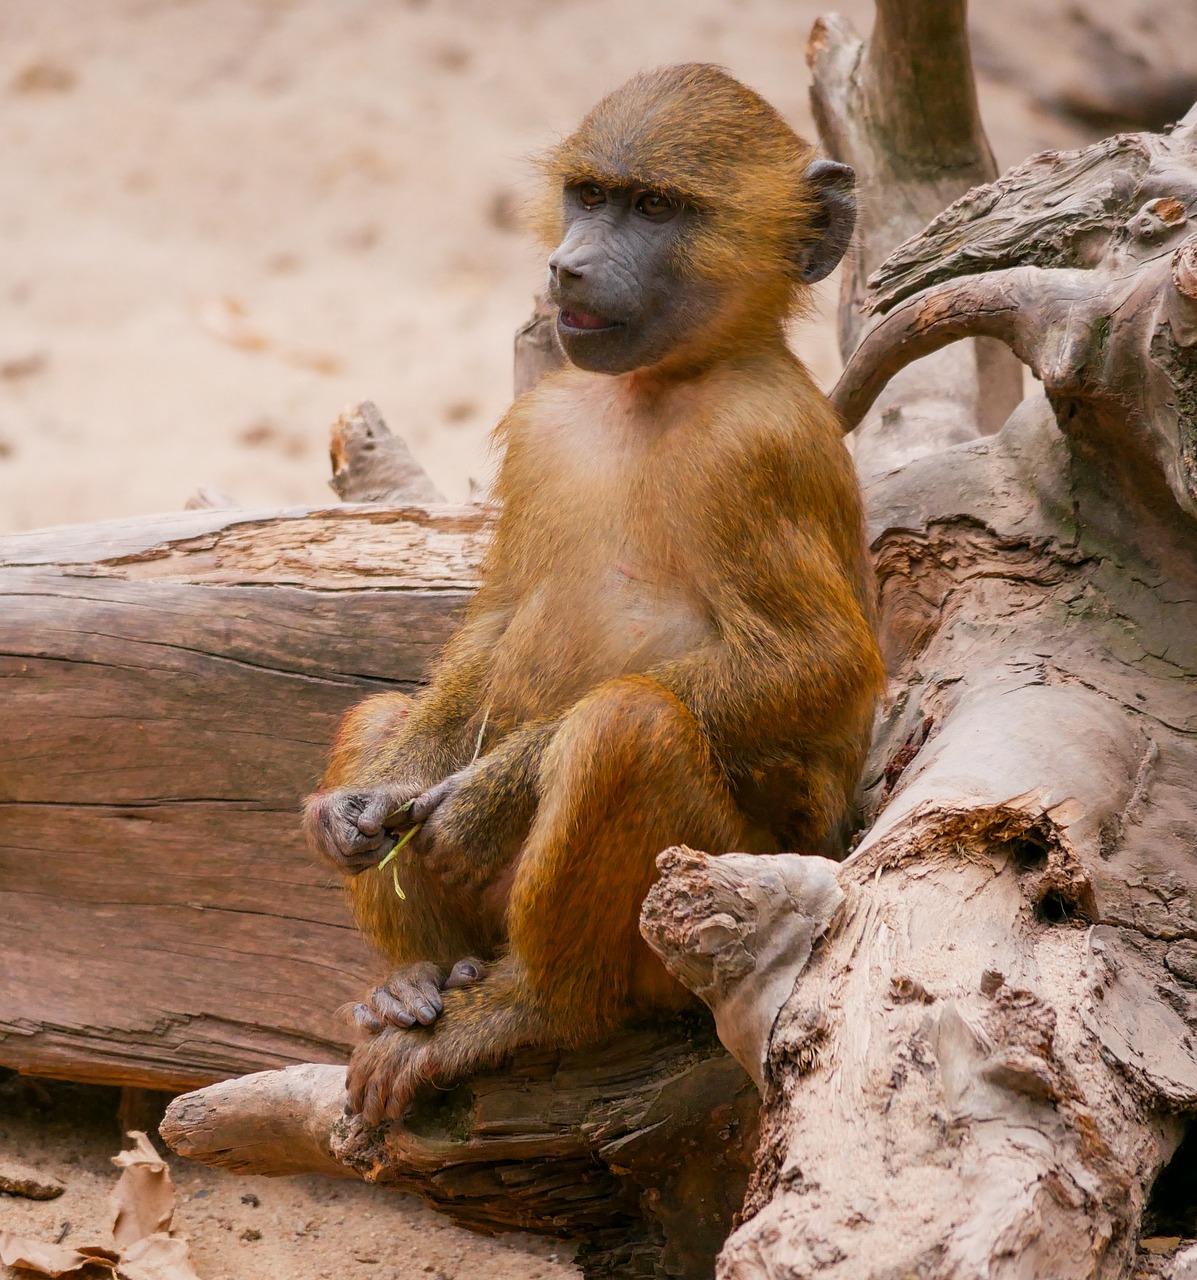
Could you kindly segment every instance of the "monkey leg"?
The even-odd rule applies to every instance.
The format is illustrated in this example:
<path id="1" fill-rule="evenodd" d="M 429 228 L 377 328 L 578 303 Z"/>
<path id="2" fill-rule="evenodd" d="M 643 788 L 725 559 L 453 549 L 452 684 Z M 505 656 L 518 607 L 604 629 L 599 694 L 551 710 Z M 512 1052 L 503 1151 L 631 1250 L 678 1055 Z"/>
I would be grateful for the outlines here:
<path id="1" fill-rule="evenodd" d="M 745 843 L 746 825 L 693 717 L 672 695 L 646 677 L 627 677 L 605 683 L 566 714 L 542 758 L 541 803 L 518 863 L 508 911 L 508 950 L 485 979 L 466 989 L 444 992 L 444 1012 L 431 1028 L 387 1029 L 355 1049 L 347 1081 L 351 1107 L 372 1123 L 401 1116 L 417 1087 L 426 1081 L 445 1083 L 497 1062 L 518 1046 L 528 1044 L 576 1045 L 600 1039 L 619 1026 L 649 1011 L 684 1008 L 692 998 L 665 970 L 640 937 L 637 920 L 643 899 L 656 876 L 655 855 L 672 844 L 683 843 L 722 853 Z"/>
<path id="2" fill-rule="evenodd" d="M 334 739 L 327 768 L 322 783 L 323 790 L 345 787 L 358 787 L 386 781 L 378 765 L 386 758 L 385 748 L 400 731 L 414 705 L 414 699 L 406 694 L 392 692 L 370 696 L 351 708 L 342 719 Z"/>
<path id="3" fill-rule="evenodd" d="M 486 970 L 476 954 L 493 953 L 495 939 L 468 902 L 446 894 L 434 878 L 422 875 L 418 867 L 404 866 L 393 879 L 390 869 L 369 869 L 348 879 L 348 890 L 358 925 L 371 943 L 399 968 L 364 1001 L 352 1008 L 352 1017 L 364 1030 L 375 1031 L 386 1025 L 408 1026 L 433 1020 L 441 1011 L 441 992 L 447 985 L 465 985 Z M 415 701 L 401 692 L 370 696 L 349 710 L 337 731 L 322 788 L 369 786 L 386 780 L 379 762 L 388 759 L 387 748 L 402 729 Z M 394 890 L 396 878 L 407 896 L 401 900 Z"/>

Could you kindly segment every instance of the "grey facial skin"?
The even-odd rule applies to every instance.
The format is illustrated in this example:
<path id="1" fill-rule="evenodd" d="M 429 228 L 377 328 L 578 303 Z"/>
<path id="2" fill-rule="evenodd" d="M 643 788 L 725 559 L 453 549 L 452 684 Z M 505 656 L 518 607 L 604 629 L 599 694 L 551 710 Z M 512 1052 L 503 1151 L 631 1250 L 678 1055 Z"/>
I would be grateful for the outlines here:
<path id="1" fill-rule="evenodd" d="M 706 282 L 681 280 L 671 267 L 673 251 L 697 213 L 645 189 L 609 188 L 585 182 L 564 191 L 565 235 L 548 261 L 548 291 L 560 310 L 556 332 L 570 362 L 589 371 L 618 374 L 657 363 L 711 316 L 718 292 Z"/>
<path id="2" fill-rule="evenodd" d="M 565 234 L 548 261 L 548 293 L 560 310 L 556 332 L 567 356 L 578 368 L 616 375 L 656 364 L 712 319 L 719 304 L 719 289 L 709 281 L 684 279 L 673 270 L 675 250 L 700 214 L 651 190 L 586 182 L 568 186 L 563 193 Z M 823 234 L 804 249 L 801 261 L 794 263 L 799 277 L 809 284 L 825 278 L 837 265 L 851 241 L 856 211 L 853 170 L 845 164 L 818 158 L 804 171 L 809 190 L 816 198 L 815 225 Z"/>

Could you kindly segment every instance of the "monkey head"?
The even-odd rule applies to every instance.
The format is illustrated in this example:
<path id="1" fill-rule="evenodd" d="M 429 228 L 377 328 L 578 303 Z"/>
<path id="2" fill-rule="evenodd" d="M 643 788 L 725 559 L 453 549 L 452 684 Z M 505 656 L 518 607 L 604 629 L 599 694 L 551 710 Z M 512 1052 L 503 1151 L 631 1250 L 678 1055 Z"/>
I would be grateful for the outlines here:
<path id="1" fill-rule="evenodd" d="M 569 361 L 584 369 L 618 375 L 680 357 L 688 362 L 775 331 L 806 294 L 808 286 L 829 274 L 848 248 L 855 220 L 854 173 L 848 166 L 820 158 L 761 97 L 713 65 L 683 64 L 640 74 L 602 100 L 545 159 L 546 195 L 539 222 L 546 243 L 555 245 L 548 262 L 548 292 L 559 308 L 557 333 Z"/>

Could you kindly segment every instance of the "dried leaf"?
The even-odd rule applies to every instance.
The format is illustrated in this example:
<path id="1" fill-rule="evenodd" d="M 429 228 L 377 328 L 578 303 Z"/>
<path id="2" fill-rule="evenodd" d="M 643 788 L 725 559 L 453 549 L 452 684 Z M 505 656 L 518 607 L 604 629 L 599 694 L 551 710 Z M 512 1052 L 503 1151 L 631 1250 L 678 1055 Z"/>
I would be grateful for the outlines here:
<path id="1" fill-rule="evenodd" d="M 0 1232 L 0 1259 L 7 1267 L 20 1267 L 49 1277 L 80 1276 L 86 1268 L 104 1267 L 110 1274 L 115 1273 L 118 1255 L 115 1251 L 98 1246 L 70 1247 L 45 1243 L 22 1237 L 12 1232 Z M 187 1274 L 181 1273 L 180 1280 Z"/>
<path id="2" fill-rule="evenodd" d="M 128 1136 L 134 1139 L 136 1146 L 113 1157 L 113 1163 L 125 1171 L 107 1198 L 113 1216 L 112 1235 L 118 1247 L 123 1251 L 139 1240 L 169 1228 L 175 1204 L 175 1191 L 165 1162 L 144 1133 L 131 1130 Z"/>
<path id="3" fill-rule="evenodd" d="M 188 1241 L 184 1238 L 174 1238 L 162 1233 L 156 1233 L 138 1241 L 123 1251 L 120 1262 L 120 1274 L 123 1280 L 201 1280 L 191 1266 Z"/>
<path id="4" fill-rule="evenodd" d="M 142 1131 L 128 1132 L 136 1146 L 111 1158 L 124 1171 L 107 1199 L 113 1214 L 112 1234 L 118 1250 L 100 1246 L 65 1247 L 24 1238 L 9 1232 L 0 1232 L 0 1260 L 7 1266 L 22 1267 L 50 1277 L 95 1276 L 97 1266 L 124 1280 L 201 1280 L 191 1266 L 187 1237 L 173 1238 L 167 1233 L 175 1205 L 175 1191 L 165 1161 Z"/>
<path id="5" fill-rule="evenodd" d="M 1139 1242 L 1140 1248 L 1153 1255 L 1160 1256 L 1171 1252 L 1179 1247 L 1182 1242 L 1182 1237 L 1176 1236 L 1154 1236 L 1141 1238 Z"/>

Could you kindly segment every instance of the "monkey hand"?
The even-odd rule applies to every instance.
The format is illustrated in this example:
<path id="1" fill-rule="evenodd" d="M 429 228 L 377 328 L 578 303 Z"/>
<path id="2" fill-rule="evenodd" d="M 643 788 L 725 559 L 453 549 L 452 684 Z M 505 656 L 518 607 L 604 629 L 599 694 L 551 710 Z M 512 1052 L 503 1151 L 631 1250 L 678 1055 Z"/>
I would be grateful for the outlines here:
<path id="1" fill-rule="evenodd" d="M 394 843 L 394 833 L 411 825 L 413 821 L 405 807 L 421 790 L 408 784 L 385 784 L 380 786 L 360 788 L 341 788 L 312 794 L 305 803 L 303 823 L 310 845 L 343 873 L 356 875 L 378 864 Z"/>
<path id="2" fill-rule="evenodd" d="M 413 841 L 413 855 L 422 867 L 451 889 L 477 893 L 484 889 L 508 861 L 521 839 L 512 832 L 510 810 L 515 805 L 496 762 L 485 757 L 421 792 L 411 803 L 410 818 L 421 827 Z"/>

